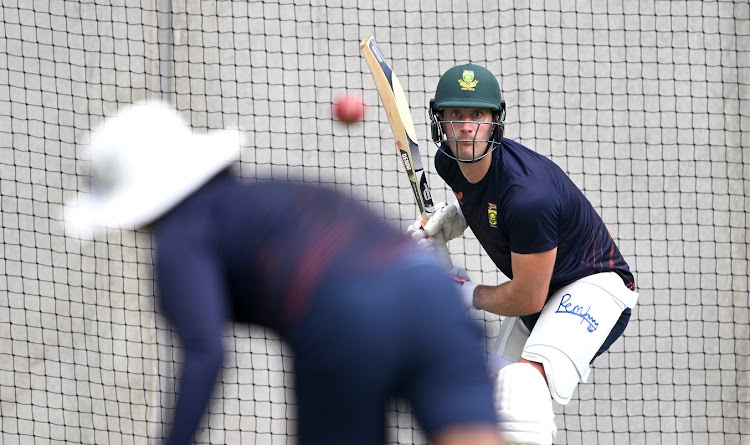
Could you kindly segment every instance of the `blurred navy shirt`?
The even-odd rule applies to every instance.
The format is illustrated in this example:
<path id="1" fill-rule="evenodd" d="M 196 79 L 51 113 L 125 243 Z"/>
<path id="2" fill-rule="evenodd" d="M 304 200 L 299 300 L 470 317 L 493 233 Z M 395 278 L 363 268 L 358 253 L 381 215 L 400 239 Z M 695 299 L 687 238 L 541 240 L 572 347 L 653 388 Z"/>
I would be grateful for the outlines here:
<path id="1" fill-rule="evenodd" d="M 310 296 L 328 274 L 338 274 L 350 278 L 382 267 L 408 249 L 408 238 L 374 215 L 363 206 L 342 198 L 333 190 L 288 182 L 264 182 L 245 184 L 223 172 L 174 208 L 155 225 L 156 273 L 161 308 L 180 338 L 185 353 L 174 420 L 176 427 L 168 443 L 183 443 L 189 440 L 203 413 L 223 358 L 222 334 L 228 321 L 252 322 L 278 328 L 298 320 L 305 313 Z"/>

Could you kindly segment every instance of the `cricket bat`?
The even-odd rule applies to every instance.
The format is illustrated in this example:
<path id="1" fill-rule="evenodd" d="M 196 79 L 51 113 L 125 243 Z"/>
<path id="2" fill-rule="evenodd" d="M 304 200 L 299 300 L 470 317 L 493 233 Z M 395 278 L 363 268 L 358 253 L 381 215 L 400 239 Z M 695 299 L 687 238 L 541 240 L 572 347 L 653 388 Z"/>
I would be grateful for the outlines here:
<path id="1" fill-rule="evenodd" d="M 364 39 L 360 45 L 361 51 L 367 63 L 384 107 L 395 139 L 397 152 L 406 172 L 417 206 L 424 222 L 433 214 L 435 210 L 429 186 L 422 162 L 413 121 L 406 97 L 400 83 L 377 44 L 373 36 Z M 437 256 L 447 265 L 452 266 L 450 255 L 444 243 L 435 242 Z"/>

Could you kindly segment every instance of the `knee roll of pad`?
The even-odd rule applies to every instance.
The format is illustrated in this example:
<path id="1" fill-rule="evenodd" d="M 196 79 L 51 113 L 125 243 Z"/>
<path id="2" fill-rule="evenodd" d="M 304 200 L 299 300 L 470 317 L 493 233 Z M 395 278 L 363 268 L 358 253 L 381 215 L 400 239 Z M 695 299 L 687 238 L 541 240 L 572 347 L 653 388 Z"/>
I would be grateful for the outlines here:
<path id="1" fill-rule="evenodd" d="M 552 402 L 548 388 L 543 376 L 532 365 L 525 363 L 516 363 L 502 368 L 497 375 L 495 386 L 495 403 L 499 419 L 499 429 L 509 444 L 522 444 L 549 445 L 553 443 L 557 430 L 555 423 Z"/>

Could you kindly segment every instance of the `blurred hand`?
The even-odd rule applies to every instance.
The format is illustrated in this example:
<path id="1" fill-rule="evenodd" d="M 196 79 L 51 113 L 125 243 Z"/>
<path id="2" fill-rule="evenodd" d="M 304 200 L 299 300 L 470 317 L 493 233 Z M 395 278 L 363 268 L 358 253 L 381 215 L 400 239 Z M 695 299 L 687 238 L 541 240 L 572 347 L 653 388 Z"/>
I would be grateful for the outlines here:
<path id="1" fill-rule="evenodd" d="M 477 308 L 474 304 L 474 292 L 478 284 L 471 281 L 467 271 L 463 268 L 459 267 L 453 267 L 449 272 L 449 276 L 459 285 L 459 289 L 464 305 L 468 308 Z"/>

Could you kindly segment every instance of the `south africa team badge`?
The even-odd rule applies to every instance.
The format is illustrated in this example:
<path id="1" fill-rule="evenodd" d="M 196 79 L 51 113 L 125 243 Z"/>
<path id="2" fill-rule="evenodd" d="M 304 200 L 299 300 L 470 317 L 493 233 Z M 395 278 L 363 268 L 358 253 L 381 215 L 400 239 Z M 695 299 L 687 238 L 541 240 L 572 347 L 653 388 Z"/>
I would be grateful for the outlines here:
<path id="1" fill-rule="evenodd" d="M 476 80 L 474 75 L 474 71 L 470 70 L 464 70 L 462 74 L 462 78 L 458 80 L 462 90 L 474 91 L 477 84 L 478 84 L 478 80 Z"/>
<path id="2" fill-rule="evenodd" d="M 489 225 L 493 228 L 497 228 L 497 205 L 493 203 L 488 203 L 488 217 Z"/>

